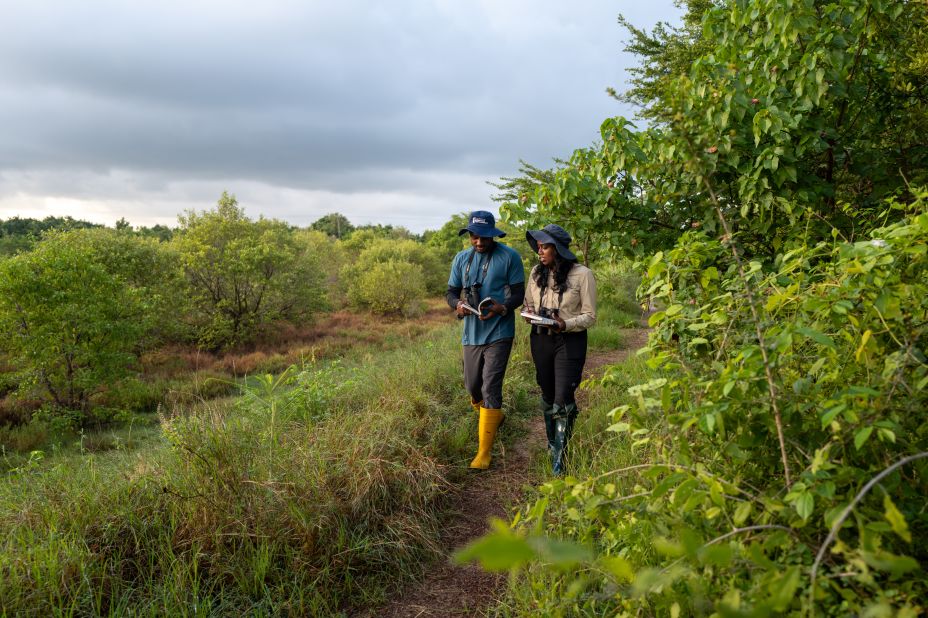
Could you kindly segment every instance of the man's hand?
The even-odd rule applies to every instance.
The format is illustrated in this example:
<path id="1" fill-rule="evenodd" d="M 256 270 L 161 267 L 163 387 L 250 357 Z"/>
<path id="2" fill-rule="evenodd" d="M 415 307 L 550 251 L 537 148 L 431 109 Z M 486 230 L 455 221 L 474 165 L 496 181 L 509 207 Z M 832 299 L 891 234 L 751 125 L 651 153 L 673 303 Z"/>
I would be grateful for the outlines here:
<path id="1" fill-rule="evenodd" d="M 479 319 L 481 320 L 485 320 L 493 318 L 504 315 L 506 309 L 504 305 L 493 300 L 493 304 L 486 308 L 487 312 L 481 315 Z"/>
<path id="2" fill-rule="evenodd" d="M 456 307 L 455 313 L 458 318 L 462 318 L 466 316 L 468 312 L 463 306 L 466 302 L 462 300 L 459 300 Z"/>

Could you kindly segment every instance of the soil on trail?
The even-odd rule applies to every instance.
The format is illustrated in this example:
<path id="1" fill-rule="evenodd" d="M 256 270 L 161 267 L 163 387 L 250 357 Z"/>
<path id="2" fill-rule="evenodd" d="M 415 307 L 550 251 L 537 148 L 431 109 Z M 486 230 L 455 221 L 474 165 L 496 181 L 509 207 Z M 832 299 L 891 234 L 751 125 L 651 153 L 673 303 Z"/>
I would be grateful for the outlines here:
<path id="1" fill-rule="evenodd" d="M 488 532 L 490 518 L 508 519 L 511 507 L 522 499 L 525 486 L 541 482 L 532 466 L 533 459 L 547 447 L 542 417 L 536 415 L 528 423 L 525 436 L 507 448 L 496 445 L 490 470 L 470 474 L 451 500 L 451 513 L 439 542 L 446 551 L 445 556 L 430 567 L 420 581 L 410 585 L 384 606 L 358 613 L 357 617 L 413 618 L 466 617 L 484 616 L 501 595 L 506 584 L 506 575 L 485 572 L 477 564 L 459 565 L 452 562 L 451 557 L 454 552 Z M 589 353 L 584 369 L 584 377 L 596 376 L 604 366 L 620 362 L 646 343 L 648 330 L 644 329 L 623 329 L 623 347 L 616 349 Z M 582 406 L 583 392 L 578 391 Z"/>

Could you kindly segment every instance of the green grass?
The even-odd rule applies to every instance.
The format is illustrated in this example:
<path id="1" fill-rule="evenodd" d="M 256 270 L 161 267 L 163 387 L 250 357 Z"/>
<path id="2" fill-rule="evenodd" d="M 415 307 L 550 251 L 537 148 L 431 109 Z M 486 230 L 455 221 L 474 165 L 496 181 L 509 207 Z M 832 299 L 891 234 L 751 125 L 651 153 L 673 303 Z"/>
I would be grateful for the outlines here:
<path id="1" fill-rule="evenodd" d="M 587 389 L 587 402 L 577 419 L 568 454 L 568 476 L 577 479 L 588 479 L 618 469 L 639 464 L 652 458 L 653 454 L 632 449 L 628 435 L 608 432 L 607 428 L 614 422 L 608 415 L 616 406 L 630 402 L 628 387 L 648 380 L 652 372 L 641 357 L 631 355 L 610 372 L 614 379 L 608 384 L 592 384 Z M 601 615 L 595 612 L 582 611 L 571 604 L 572 590 L 562 589 L 563 579 L 554 571 L 533 564 L 511 577 L 507 593 L 490 614 L 503 617 L 550 615 L 574 615 L 571 610 L 576 608 L 576 615 Z M 539 501 L 551 494 L 554 487 L 561 492 L 566 480 L 550 477 L 550 464 L 546 455 L 536 460 L 536 469 L 547 482 L 536 488 L 526 496 L 523 509 L 536 508 Z M 571 537 L 575 517 L 558 505 L 556 499 L 552 497 L 547 505 L 545 519 L 548 534 L 559 537 Z M 634 482 L 617 476 L 614 482 L 622 487 L 621 492 L 634 493 Z M 608 538 L 597 542 L 608 543 Z"/>
<path id="2" fill-rule="evenodd" d="M 588 332 L 588 349 L 592 351 L 603 350 L 611 350 L 621 348 L 624 344 L 622 329 L 635 328 L 640 327 L 640 312 L 636 314 L 631 314 L 622 309 L 607 305 L 598 307 L 597 322 Z"/>
<path id="3" fill-rule="evenodd" d="M 475 447 L 476 421 L 461 383 L 459 333 L 455 324 L 400 350 L 372 352 L 354 363 L 322 363 L 306 368 L 294 385 L 254 382 L 243 399 L 206 402 L 164 421 L 164 434 L 147 435 L 132 449 L 123 447 L 62 453 L 52 464 L 24 463 L 8 472 L 0 487 L 0 589 L 0 615 L 101 615 L 334 614 L 378 603 L 399 580 L 415 578 L 433 556 L 447 489 L 462 475 Z M 519 341 L 507 379 L 505 407 L 517 419 L 535 411 L 525 341 Z M 510 442 L 521 432 L 518 422 L 505 425 L 499 439 Z"/>

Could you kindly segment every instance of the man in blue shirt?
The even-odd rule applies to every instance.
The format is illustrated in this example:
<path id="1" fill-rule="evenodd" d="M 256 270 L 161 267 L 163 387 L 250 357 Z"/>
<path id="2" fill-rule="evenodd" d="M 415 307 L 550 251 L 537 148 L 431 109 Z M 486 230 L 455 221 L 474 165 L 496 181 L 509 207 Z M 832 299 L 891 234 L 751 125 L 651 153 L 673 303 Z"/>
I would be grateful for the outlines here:
<path id="1" fill-rule="evenodd" d="M 474 469 L 487 469 L 490 464 L 492 447 L 497 430 L 503 419 L 502 406 L 502 384 L 515 333 L 514 311 L 523 303 L 525 287 L 524 271 L 519 253 L 507 246 L 497 243 L 495 237 L 505 237 L 505 233 L 496 228 L 493 214 L 485 211 L 475 211 L 470 214 L 467 227 L 460 230 L 459 235 L 470 233 L 471 248 L 457 254 L 452 263 L 446 297 L 449 305 L 464 322 L 462 341 L 464 352 L 464 381 L 471 398 L 471 404 L 479 414 L 478 431 L 478 453 L 469 466 Z M 468 306 L 481 311 L 479 316 L 469 310 Z"/>

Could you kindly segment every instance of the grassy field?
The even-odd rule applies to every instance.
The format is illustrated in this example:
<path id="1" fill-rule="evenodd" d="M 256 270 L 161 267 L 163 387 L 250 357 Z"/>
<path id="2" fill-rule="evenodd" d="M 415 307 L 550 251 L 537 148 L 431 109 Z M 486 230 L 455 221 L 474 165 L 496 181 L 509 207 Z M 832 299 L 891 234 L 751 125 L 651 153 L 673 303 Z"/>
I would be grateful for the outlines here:
<path id="1" fill-rule="evenodd" d="M 250 384 L 241 398 L 209 401 L 185 413 L 162 419 L 162 431 L 147 430 L 145 443 L 134 448 L 118 447 L 103 453 L 76 452 L 58 457 L 54 462 L 28 461 L 8 473 L 0 486 L 0 525 L 7 533 L 0 548 L 0 597 L 5 615 L 174 615 L 335 613 L 346 607 L 380 601 L 389 585 L 417 573 L 429 556 L 446 491 L 465 468 L 475 442 L 476 423 L 460 381 L 459 332 L 453 324 L 398 350 L 369 352 L 352 361 L 323 363 Z M 533 407 L 527 380 L 517 361 L 506 388 L 509 412 L 524 415 Z"/>
<path id="2" fill-rule="evenodd" d="M 400 348 L 448 323 L 448 309 L 441 300 L 433 299 L 427 302 L 425 312 L 418 319 L 382 318 L 371 314 L 343 311 L 320 315 L 313 324 L 301 327 L 282 325 L 265 334 L 260 344 L 245 346 L 221 354 L 205 352 L 189 346 L 169 346 L 145 353 L 139 360 L 138 377 L 100 393 L 98 403 L 115 412 L 113 420 L 100 425 L 81 428 L 69 423 L 67 417 L 39 412 L 31 422 L 23 422 L 40 402 L 11 396 L 0 397 L 0 471 L 19 467 L 39 457 L 46 461 L 60 457 L 144 446 L 151 438 L 160 435 L 157 411 L 161 410 L 168 414 L 220 398 L 237 397 L 241 382 L 246 378 L 282 372 L 291 365 L 303 366 L 338 358 L 355 363 L 372 353 Z M 0 358 L 0 395 L 13 389 L 15 384 L 2 385 L 13 377 L 12 368 L 4 366 Z"/>
<path id="3" fill-rule="evenodd" d="M 244 381 L 240 396 L 218 398 L 163 411 L 157 424 L 129 425 L 107 435 L 84 436 L 52 456 L 24 458 L 0 480 L 0 528 L 6 531 L 0 549 L 0 615 L 329 615 L 381 602 L 396 582 L 417 576 L 438 551 L 434 545 L 448 489 L 462 480 L 476 443 L 476 421 L 462 386 L 459 326 L 451 323 L 370 347 L 362 340 L 338 359 L 308 361 L 276 374 L 258 374 Z M 518 439 L 526 418 L 536 412 L 537 396 L 524 328 L 521 324 L 506 382 L 504 407 L 515 421 L 501 429 L 502 442 Z M 631 319 L 626 313 L 606 311 L 591 340 L 599 347 L 614 345 L 614 328 Z"/>

